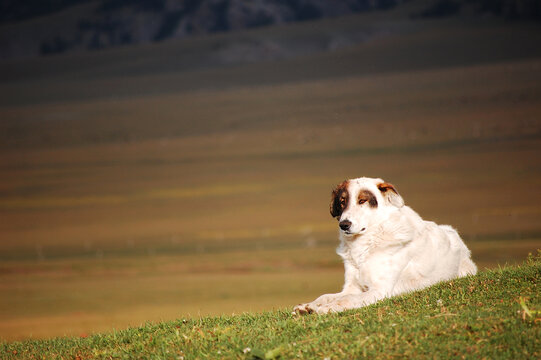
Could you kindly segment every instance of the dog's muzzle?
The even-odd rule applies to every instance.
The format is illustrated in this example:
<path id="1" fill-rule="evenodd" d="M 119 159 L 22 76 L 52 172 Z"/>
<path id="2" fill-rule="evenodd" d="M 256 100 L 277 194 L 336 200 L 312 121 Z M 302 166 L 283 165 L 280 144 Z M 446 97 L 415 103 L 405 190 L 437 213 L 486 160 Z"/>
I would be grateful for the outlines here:
<path id="1" fill-rule="evenodd" d="M 340 221 L 339 225 L 340 229 L 344 231 L 348 231 L 350 228 L 352 224 L 351 221 L 347 220 L 342 220 L 344 221 Z"/>

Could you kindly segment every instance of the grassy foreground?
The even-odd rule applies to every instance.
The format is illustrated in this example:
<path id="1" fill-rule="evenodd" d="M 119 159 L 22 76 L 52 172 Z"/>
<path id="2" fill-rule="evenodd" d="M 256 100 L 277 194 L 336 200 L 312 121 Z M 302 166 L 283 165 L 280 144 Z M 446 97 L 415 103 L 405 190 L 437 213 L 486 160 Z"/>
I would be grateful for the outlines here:
<path id="1" fill-rule="evenodd" d="M 482 272 L 476 276 L 441 283 L 425 290 L 386 300 L 362 309 L 324 316 L 295 316 L 289 310 L 225 317 L 212 317 L 151 324 L 125 330 L 85 337 L 6 343 L 0 344 L 0 359 L 90 359 L 94 358 L 113 359 L 143 358 L 156 359 L 232 358 L 249 359 L 304 358 L 390 358 L 394 357 L 429 358 L 471 357 L 476 358 L 539 358 L 541 354 L 541 304 L 539 282 L 541 275 L 541 256 L 539 251 L 537 257 L 531 257 L 521 266 L 503 268 Z"/>

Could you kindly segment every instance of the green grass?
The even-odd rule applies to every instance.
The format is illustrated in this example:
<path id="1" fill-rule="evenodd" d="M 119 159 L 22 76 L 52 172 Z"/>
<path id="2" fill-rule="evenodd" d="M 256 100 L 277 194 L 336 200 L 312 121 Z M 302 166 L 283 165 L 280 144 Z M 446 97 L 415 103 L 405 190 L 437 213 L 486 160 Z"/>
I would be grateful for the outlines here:
<path id="1" fill-rule="evenodd" d="M 531 257 L 522 265 L 481 272 L 476 276 L 441 283 L 425 290 L 389 299 L 361 309 L 323 316 L 316 315 L 296 316 L 287 309 L 262 313 L 252 313 L 235 316 L 211 317 L 144 325 L 140 327 L 90 336 L 7 343 L 0 345 L 1 359 L 39 358 L 56 359 L 77 358 L 129 359 L 134 358 L 163 359 L 230 358 L 246 359 L 307 358 L 431 358 L 534 358 L 540 356 L 540 316 L 541 300 L 538 286 L 541 275 L 541 254 L 535 258 Z"/>

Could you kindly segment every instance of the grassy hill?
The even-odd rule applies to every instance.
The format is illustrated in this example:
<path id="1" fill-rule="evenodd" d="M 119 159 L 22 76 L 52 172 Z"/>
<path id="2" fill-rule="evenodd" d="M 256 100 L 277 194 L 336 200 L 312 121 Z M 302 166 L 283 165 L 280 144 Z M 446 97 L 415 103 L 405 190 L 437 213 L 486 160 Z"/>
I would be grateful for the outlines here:
<path id="1" fill-rule="evenodd" d="M 58 338 L 49 340 L 6 343 L 0 345 L 0 354 L 3 359 L 38 358 L 57 359 L 71 358 L 82 359 L 126 359 L 130 358 L 161 359 L 186 359 L 219 358 L 252 359 L 305 358 L 309 359 L 384 358 L 402 357 L 413 358 L 498 358 L 521 359 L 538 358 L 541 354 L 541 299 L 539 286 L 541 278 L 541 257 L 537 256 L 516 267 L 508 267 L 482 272 L 475 276 L 440 283 L 424 290 L 386 300 L 361 309 L 323 316 L 315 315 L 303 316 L 293 315 L 288 309 L 232 316 L 208 317 L 151 324 L 125 330 L 75 338 Z"/>

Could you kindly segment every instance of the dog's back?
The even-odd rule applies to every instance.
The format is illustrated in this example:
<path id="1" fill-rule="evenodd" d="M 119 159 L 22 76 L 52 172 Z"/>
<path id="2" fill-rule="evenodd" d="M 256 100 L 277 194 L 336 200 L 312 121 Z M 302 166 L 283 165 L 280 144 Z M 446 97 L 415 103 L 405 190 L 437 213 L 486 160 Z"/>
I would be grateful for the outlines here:
<path id="1" fill-rule="evenodd" d="M 401 273 L 391 293 L 394 295 L 423 288 L 444 280 L 475 274 L 477 270 L 475 265 L 470 258 L 470 252 L 455 229 L 448 225 L 439 225 L 431 221 L 425 221 L 409 207 L 405 206 L 400 210 L 404 217 L 408 219 L 407 223 L 415 225 L 415 234 L 407 245 L 408 251 L 404 255 L 409 257 L 407 265 Z"/>
<path id="2" fill-rule="evenodd" d="M 460 250 L 460 259 L 458 271 L 457 276 L 461 277 L 469 275 L 475 275 L 477 272 L 477 267 L 471 259 L 471 253 L 455 229 L 448 225 L 439 225 L 448 235 L 453 241 Z"/>

